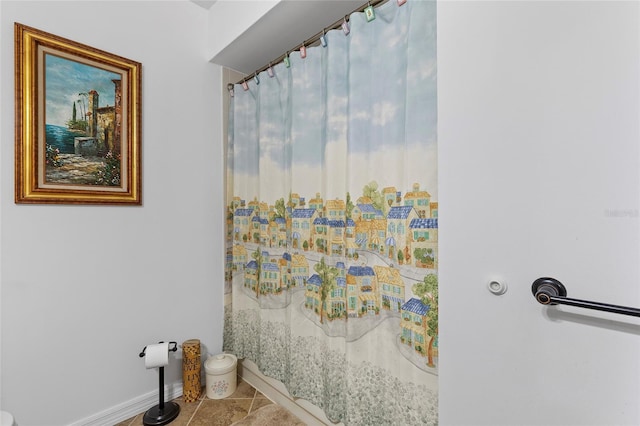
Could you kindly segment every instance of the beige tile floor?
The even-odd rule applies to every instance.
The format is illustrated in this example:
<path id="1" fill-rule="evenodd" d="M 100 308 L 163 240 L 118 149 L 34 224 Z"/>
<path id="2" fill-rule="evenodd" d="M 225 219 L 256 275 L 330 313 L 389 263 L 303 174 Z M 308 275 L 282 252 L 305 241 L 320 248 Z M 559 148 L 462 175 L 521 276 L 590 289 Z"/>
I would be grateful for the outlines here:
<path id="1" fill-rule="evenodd" d="M 180 412 L 177 418 L 171 422 L 169 426 L 195 426 L 206 425 L 227 426 L 244 418 L 249 414 L 262 407 L 273 403 L 261 393 L 239 377 L 236 391 L 230 396 L 223 399 L 207 399 L 204 388 L 200 397 L 197 401 L 189 403 L 184 402 L 182 397 L 172 400 L 180 405 Z M 143 412 L 132 418 L 116 425 L 117 426 L 143 426 Z"/>

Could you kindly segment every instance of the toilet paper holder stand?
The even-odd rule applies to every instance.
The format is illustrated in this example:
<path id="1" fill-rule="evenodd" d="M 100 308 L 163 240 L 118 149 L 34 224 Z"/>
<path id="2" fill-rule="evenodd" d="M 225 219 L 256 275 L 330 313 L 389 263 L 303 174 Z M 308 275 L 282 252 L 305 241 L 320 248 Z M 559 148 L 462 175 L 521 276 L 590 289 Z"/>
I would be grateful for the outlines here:
<path id="1" fill-rule="evenodd" d="M 169 341 L 169 349 L 167 349 L 171 352 L 176 352 L 177 350 L 177 342 L 175 342 L 171 341 L 170 343 Z M 139 356 L 141 358 L 145 356 L 147 346 L 146 345 L 140 353 Z M 165 343 L 162 341 L 158 343 Z M 170 346 L 173 345 L 173 347 Z"/>
<path id="2" fill-rule="evenodd" d="M 164 367 L 160 367 L 158 367 L 159 373 L 159 404 L 149 409 L 145 414 L 143 418 L 143 424 L 146 426 L 158 426 L 167 424 L 174 420 L 178 415 L 180 411 L 180 406 L 174 402 L 164 402 Z M 177 342 L 169 342 L 169 352 L 177 352 Z M 140 358 L 145 357 L 146 345 L 139 354 Z M 161 341 L 160 343 L 165 343 Z"/>

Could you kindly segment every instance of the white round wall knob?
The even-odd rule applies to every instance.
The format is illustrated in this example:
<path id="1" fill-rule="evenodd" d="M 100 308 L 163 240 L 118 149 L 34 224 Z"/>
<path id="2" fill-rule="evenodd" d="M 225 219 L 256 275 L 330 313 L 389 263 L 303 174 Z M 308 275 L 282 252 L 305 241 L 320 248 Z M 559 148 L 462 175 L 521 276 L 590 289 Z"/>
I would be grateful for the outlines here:
<path id="1" fill-rule="evenodd" d="M 500 295 L 504 294 L 507 290 L 507 285 L 503 283 L 501 283 L 497 281 L 492 281 L 488 283 L 488 289 L 492 294 L 496 295 Z"/>

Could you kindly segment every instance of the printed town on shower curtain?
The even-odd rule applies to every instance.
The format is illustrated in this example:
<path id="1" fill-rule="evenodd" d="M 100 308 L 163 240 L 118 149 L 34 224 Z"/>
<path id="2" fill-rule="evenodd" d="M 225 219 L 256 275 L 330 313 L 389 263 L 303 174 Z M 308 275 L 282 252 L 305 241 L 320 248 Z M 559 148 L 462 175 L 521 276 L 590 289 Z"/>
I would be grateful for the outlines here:
<path id="1" fill-rule="evenodd" d="M 335 29 L 326 34 L 326 44 L 308 47 L 306 57 L 291 51 L 288 65 L 281 63 L 234 89 L 230 113 L 228 166 L 226 284 L 224 349 L 256 363 L 262 373 L 282 381 L 293 396 L 304 398 L 321 407 L 330 420 L 354 424 L 437 424 L 438 326 L 438 233 L 436 100 L 435 2 L 410 1 L 403 6 L 394 1 L 377 8 L 375 20 L 369 22 L 363 14 L 350 15 L 350 32 Z"/>
<path id="2" fill-rule="evenodd" d="M 405 194 L 394 187 L 379 188 L 375 180 L 364 186 L 355 201 L 348 192 L 344 199 L 324 200 L 319 192 L 308 199 L 295 192 L 269 203 L 255 199 L 248 202 L 237 197 L 230 207 L 229 222 L 230 238 L 233 242 L 227 267 L 238 288 L 242 285 L 244 294 L 251 299 L 263 299 L 261 307 L 279 308 L 293 299 L 300 302 L 298 313 L 311 324 L 321 328 L 327 335 L 346 337 L 347 341 L 354 341 L 375 330 L 381 323 L 388 321 L 396 329 L 379 344 L 396 346 L 398 355 L 422 370 L 437 375 L 438 344 L 437 279 L 438 202 L 433 201 L 429 192 L 416 183 Z"/>

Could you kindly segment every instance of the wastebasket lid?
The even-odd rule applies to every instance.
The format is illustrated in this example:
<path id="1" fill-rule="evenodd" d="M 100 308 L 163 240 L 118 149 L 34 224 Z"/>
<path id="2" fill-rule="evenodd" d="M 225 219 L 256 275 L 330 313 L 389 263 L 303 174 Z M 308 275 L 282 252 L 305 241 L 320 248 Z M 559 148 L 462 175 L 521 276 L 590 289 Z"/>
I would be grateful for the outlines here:
<path id="1" fill-rule="evenodd" d="M 235 368 L 237 362 L 237 358 L 233 355 L 229 354 L 220 354 L 209 358 L 205 363 L 205 369 L 207 373 L 216 374 L 220 374 L 228 372 Z"/>

